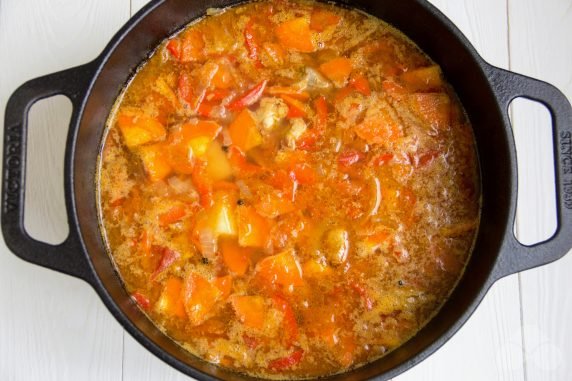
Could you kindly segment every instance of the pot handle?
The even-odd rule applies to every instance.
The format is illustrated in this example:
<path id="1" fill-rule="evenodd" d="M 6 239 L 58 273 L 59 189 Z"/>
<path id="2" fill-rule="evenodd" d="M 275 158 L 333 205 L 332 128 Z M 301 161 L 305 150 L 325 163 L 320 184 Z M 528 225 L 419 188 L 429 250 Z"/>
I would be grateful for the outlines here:
<path id="1" fill-rule="evenodd" d="M 496 271 L 498 278 L 550 263 L 563 257 L 572 247 L 572 108 L 569 101 L 563 93 L 551 84 L 522 75 L 491 66 L 489 76 L 501 105 L 506 125 L 510 127 L 510 119 L 508 113 L 510 103 L 516 98 L 521 97 L 540 102 L 547 107 L 550 112 L 552 119 L 556 189 L 557 229 L 554 235 L 546 241 L 530 246 L 523 245 L 515 237 L 512 229 L 507 229 L 504 242 L 502 253 L 497 264 Z M 516 205 L 512 205 L 510 210 L 516 210 Z M 513 214 L 513 226 L 515 216 Z"/>
<path id="2" fill-rule="evenodd" d="M 86 256 L 83 252 L 82 245 L 74 223 L 69 203 L 67 212 L 70 229 L 69 235 L 64 242 L 58 245 L 52 245 L 35 240 L 29 236 L 24 227 L 25 188 L 28 120 L 28 113 L 33 104 L 42 99 L 61 94 L 66 96 L 71 100 L 73 107 L 70 129 L 68 133 L 64 174 L 69 173 L 70 165 L 68 158 L 71 152 L 71 142 L 75 133 L 77 116 L 82 104 L 83 98 L 93 74 L 91 63 L 30 80 L 19 87 L 8 100 L 5 117 L 3 156 L 1 225 L 5 243 L 12 252 L 23 260 L 86 280 L 91 283 L 93 274 Z M 69 179 L 64 175 L 66 193 L 69 197 L 72 186 Z"/>

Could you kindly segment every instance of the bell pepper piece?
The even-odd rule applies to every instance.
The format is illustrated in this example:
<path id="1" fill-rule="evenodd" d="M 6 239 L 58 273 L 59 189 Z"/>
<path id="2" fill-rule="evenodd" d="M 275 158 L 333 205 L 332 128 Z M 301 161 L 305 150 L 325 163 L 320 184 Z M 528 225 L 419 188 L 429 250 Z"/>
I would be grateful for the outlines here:
<path id="1" fill-rule="evenodd" d="M 244 108 L 252 105 L 259 101 L 262 96 L 268 83 L 267 79 L 262 81 L 232 102 L 227 106 L 228 109 L 233 111 L 240 110 Z"/>

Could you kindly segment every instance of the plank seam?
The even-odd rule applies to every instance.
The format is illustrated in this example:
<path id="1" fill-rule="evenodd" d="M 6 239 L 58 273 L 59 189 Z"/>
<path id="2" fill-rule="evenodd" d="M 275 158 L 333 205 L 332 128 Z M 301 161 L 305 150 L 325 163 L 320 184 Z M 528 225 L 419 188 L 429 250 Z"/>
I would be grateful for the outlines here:
<path id="1" fill-rule="evenodd" d="M 521 273 L 517 274 L 518 280 L 519 311 L 520 317 L 520 329 L 522 346 L 521 344 L 522 361 L 524 381 L 528 381 L 526 354 L 526 343 L 524 331 L 524 317 L 522 291 L 522 282 Z M 511 38 L 510 0 L 506 0 L 507 33 L 508 68 L 510 70 L 512 70 L 512 61 Z M 520 234 L 519 213 L 517 211 L 514 228 L 513 228 L 518 240 Z M 514 118 L 514 111 L 513 107 L 509 107 L 509 115 L 512 129 L 514 135 L 514 126 L 512 125 Z M 517 202 L 517 210 L 519 206 Z"/>

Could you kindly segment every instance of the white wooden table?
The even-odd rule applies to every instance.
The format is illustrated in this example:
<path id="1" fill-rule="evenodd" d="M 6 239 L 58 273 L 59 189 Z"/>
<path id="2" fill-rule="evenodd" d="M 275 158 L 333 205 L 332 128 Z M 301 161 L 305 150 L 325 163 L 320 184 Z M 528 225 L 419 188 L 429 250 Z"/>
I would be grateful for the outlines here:
<path id="1" fill-rule="evenodd" d="M 0 381 L 150 380 L 186 380 L 185 376 L 158 360 L 124 332 L 88 285 L 80 281 L 18 260 L 0 243 Z M 395 381 L 455 380 L 572 381 L 572 254 L 557 263 L 503 279 L 493 287 L 475 314 L 449 343 L 423 363 L 399 377 Z M 16 87 L 28 79 L 87 62 L 95 57 L 124 22 L 147 1 L 141 0 L 0 0 L 0 111 L 3 115 L 7 99 Z M 434 4 L 455 22 L 487 60 L 493 64 L 545 80 L 556 85 L 572 99 L 572 0 L 431 0 Z M 31 115 L 26 227 L 34 237 L 52 243 L 61 242 L 67 234 L 62 181 L 64 144 L 71 107 L 65 97 L 56 97 L 34 105 Z M 522 242 L 532 243 L 548 237 L 555 227 L 553 185 L 549 123 L 547 111 L 534 103 L 520 102 L 513 109 L 514 128 L 519 146 L 521 199 L 516 230 Z"/>

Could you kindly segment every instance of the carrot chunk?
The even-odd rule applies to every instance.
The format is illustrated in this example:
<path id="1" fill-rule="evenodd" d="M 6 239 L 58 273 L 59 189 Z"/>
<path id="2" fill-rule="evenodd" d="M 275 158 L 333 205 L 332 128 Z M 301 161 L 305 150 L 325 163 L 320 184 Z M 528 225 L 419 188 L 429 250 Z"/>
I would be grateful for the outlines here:
<path id="1" fill-rule="evenodd" d="M 186 318 L 186 314 L 182 296 L 182 281 L 178 278 L 168 278 L 166 282 L 160 297 L 156 305 L 156 309 L 161 313 L 171 316 L 182 318 Z"/>
<path id="2" fill-rule="evenodd" d="M 374 109 L 371 107 L 366 115 L 365 119 L 355 127 L 355 131 L 358 136 L 371 144 L 382 144 L 394 140 L 403 136 L 402 126 L 398 119 L 393 115 L 387 107 L 378 107 Z"/>
<path id="3" fill-rule="evenodd" d="M 244 109 L 229 126 L 229 133 L 233 144 L 245 152 L 261 144 L 262 142 L 262 137 L 258 129 L 257 123 L 251 111 L 247 109 Z"/>
<path id="4" fill-rule="evenodd" d="M 280 42 L 285 48 L 307 53 L 314 52 L 316 48 L 313 41 L 312 34 L 309 21 L 307 19 L 300 17 L 289 20 L 282 23 L 276 28 L 275 32 Z"/>
<path id="5" fill-rule="evenodd" d="M 255 247 L 264 248 L 268 244 L 270 229 L 270 224 L 268 220 L 257 213 L 254 208 L 246 206 L 240 206 L 237 208 L 239 245 L 243 247 Z"/>
<path id="6" fill-rule="evenodd" d="M 231 272 L 237 275 L 244 275 L 250 266 L 250 260 L 252 253 L 251 249 L 239 246 L 236 240 L 225 239 L 219 243 L 219 247 L 224 263 Z"/>
<path id="7" fill-rule="evenodd" d="M 415 94 L 410 96 L 410 107 L 418 117 L 424 121 L 433 129 L 440 131 L 447 129 L 450 124 L 451 103 L 448 95 L 443 93 L 426 93 L 424 94 Z"/>
<path id="8" fill-rule="evenodd" d="M 163 125 L 155 119 L 144 115 L 131 116 L 129 115 L 121 114 L 117 119 L 117 123 L 123 137 L 126 146 L 130 148 L 151 142 L 164 139 L 166 135 L 166 131 Z"/>
<path id="9" fill-rule="evenodd" d="M 185 309 L 190 321 L 192 325 L 200 325 L 208 319 L 217 303 L 223 297 L 223 292 L 217 287 L 201 276 L 193 272 L 189 272 L 188 276 L 186 277 L 183 289 L 183 294 Z"/>
<path id="10" fill-rule="evenodd" d="M 200 60 L 204 57 L 204 53 L 205 43 L 202 35 L 200 31 L 194 29 L 185 33 L 181 38 L 181 43 L 179 59 L 182 62 L 191 62 Z"/>
<path id="11" fill-rule="evenodd" d="M 352 71 L 353 67 L 352 62 L 349 58 L 340 57 L 339 58 L 335 58 L 327 62 L 320 65 L 320 71 L 329 79 L 334 82 L 341 87 L 346 83 Z"/>
<path id="12" fill-rule="evenodd" d="M 301 267 L 294 255 L 293 251 L 285 251 L 285 252 L 275 255 L 267 257 L 258 263 L 256 270 L 258 275 L 264 279 L 269 284 L 278 284 L 285 287 L 300 286 L 304 284 L 303 280 Z"/>
<path id="13" fill-rule="evenodd" d="M 316 31 L 321 32 L 325 30 L 331 26 L 338 26 L 341 20 L 341 17 L 330 11 L 323 9 L 317 8 L 312 11 L 310 24 L 310 28 Z"/>
<path id="14" fill-rule="evenodd" d="M 264 326 L 265 317 L 267 309 L 265 299 L 260 296 L 237 296 L 232 297 L 230 300 L 233 308 L 240 321 L 247 327 L 259 330 L 261 330 Z"/>
<path id="15" fill-rule="evenodd" d="M 409 71 L 400 75 L 401 82 L 412 92 L 426 92 L 434 90 L 438 90 L 442 88 L 443 82 L 440 68 L 435 65 L 428 67 Z"/>

